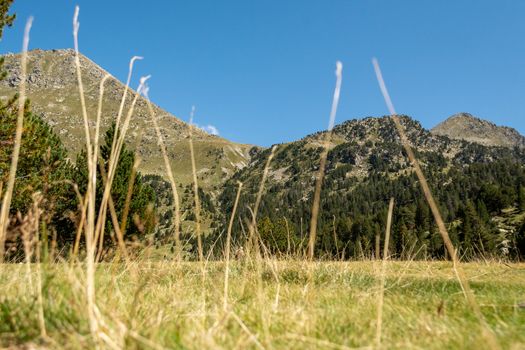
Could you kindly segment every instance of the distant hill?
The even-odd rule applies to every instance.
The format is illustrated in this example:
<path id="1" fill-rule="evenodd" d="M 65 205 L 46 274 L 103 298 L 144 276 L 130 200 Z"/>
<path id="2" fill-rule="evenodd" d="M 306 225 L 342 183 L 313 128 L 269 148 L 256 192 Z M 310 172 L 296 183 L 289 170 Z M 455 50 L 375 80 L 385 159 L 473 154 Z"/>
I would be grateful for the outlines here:
<path id="1" fill-rule="evenodd" d="M 390 196 L 396 201 L 392 231 L 392 253 L 399 257 L 444 257 L 443 245 L 394 125 L 390 117 L 370 117 L 345 121 L 333 129 L 322 190 L 318 231 L 317 254 L 340 255 L 359 257 L 372 255 L 375 249 L 375 237 L 379 237 L 385 225 L 386 207 Z M 525 216 L 525 138 L 513 129 L 499 126 L 463 113 L 448 119 L 430 131 L 423 128 L 419 122 L 407 116 L 400 116 L 401 123 L 426 175 L 450 231 L 451 237 L 463 256 L 474 256 L 480 253 L 515 256 L 518 244 L 525 244 L 525 226 L 519 230 Z M 314 187 L 326 131 L 320 131 L 293 142 L 277 145 L 275 155 L 270 165 L 261 204 L 257 215 L 261 239 L 270 250 L 304 249 L 309 228 Z M 196 130 L 194 135 L 199 181 L 203 190 L 200 195 L 203 206 L 202 220 L 207 244 L 214 244 L 220 232 L 224 232 L 235 198 L 238 180 L 244 184 L 238 207 L 239 220 L 234 221 L 234 244 L 243 244 L 247 230 L 245 223 L 253 216 L 251 212 L 271 150 L 239 144 Z M 72 158 L 83 146 L 84 133 L 72 50 L 34 50 L 29 53 L 28 78 L 28 94 L 35 112 L 43 117 L 61 137 Z M 155 189 L 161 216 L 161 235 L 169 235 L 173 217 L 169 187 L 164 178 L 164 165 L 144 99 L 139 97 L 127 142 L 142 158 L 142 173 L 162 175 L 149 176 L 147 180 Z M 175 175 L 181 186 L 181 208 L 183 212 L 183 232 L 192 233 L 194 226 L 191 163 L 189 152 L 188 125 L 155 105 L 155 110 L 164 136 Z M 100 81 L 106 72 L 86 57 L 80 56 L 91 127 L 94 127 Z M 116 116 L 124 86 L 112 77 L 106 84 L 103 113 L 103 125 L 106 129 Z M 20 56 L 11 54 L 6 56 L 7 79 L 0 83 L 0 99 L 7 99 L 17 92 L 20 81 Z"/>
<path id="2" fill-rule="evenodd" d="M 400 256 L 408 257 L 418 251 L 417 256 L 440 256 L 443 252 L 442 241 L 438 233 L 412 167 L 406 156 L 391 117 L 371 117 L 347 121 L 334 127 L 321 197 L 318 247 L 318 254 L 335 254 L 346 248 L 346 256 L 370 256 L 374 249 L 375 236 L 383 231 L 388 199 L 394 196 L 396 203 L 394 217 L 392 252 Z M 515 228 L 499 227 L 497 218 L 504 208 L 516 208 L 516 203 L 524 196 L 525 174 L 525 153 L 519 148 L 494 147 L 453 139 L 430 132 L 408 116 L 401 116 L 401 121 L 431 186 L 453 237 L 466 254 L 475 254 L 481 250 L 492 253 L 514 240 Z M 260 234 L 270 247 L 287 241 L 289 232 L 294 244 L 305 245 L 309 228 L 313 194 L 325 132 L 319 132 L 297 141 L 278 145 L 269 167 L 268 178 L 258 216 L 261 223 Z M 251 218 L 248 206 L 253 206 L 266 162 L 270 153 L 269 148 L 255 155 L 248 166 L 240 170 L 226 184 L 221 200 L 224 212 L 230 212 L 235 193 L 236 181 L 242 181 L 244 185 L 239 207 L 241 217 Z M 475 237 L 465 237 L 463 232 L 475 232 L 481 234 Z M 413 246 L 413 252 L 405 250 L 407 246 Z M 237 232 L 242 232 L 242 227 L 237 227 Z M 288 249 L 281 244 L 279 249 Z"/>
<path id="3" fill-rule="evenodd" d="M 79 97 L 74 59 L 74 51 L 70 49 L 44 51 L 39 49 L 28 52 L 28 66 L 27 89 L 33 111 L 40 115 L 53 127 L 68 149 L 72 160 L 84 144 L 84 130 Z M 217 136 L 210 135 L 199 129 L 193 135 L 200 183 L 205 188 L 211 188 L 221 184 L 229 175 L 248 164 L 250 145 L 238 144 Z M 137 150 L 142 159 L 141 170 L 146 173 L 163 175 L 165 171 L 161 154 L 144 97 L 139 97 L 129 130 L 128 145 Z M 174 116 L 158 107 L 153 106 L 166 143 L 173 170 L 178 181 L 183 184 L 191 184 L 191 168 L 188 138 L 188 125 Z M 90 125 L 94 128 L 97 108 L 100 81 L 107 72 L 82 54 L 80 60 Z M 121 82 L 112 77 L 105 84 L 103 112 L 103 129 L 105 130 L 116 117 L 124 88 Z M 6 79 L 0 82 L 0 98 L 7 99 L 17 92 L 20 79 L 20 54 L 6 54 L 4 67 L 8 74 Z M 132 90 L 128 97 L 124 114 L 126 113 L 136 92 Z"/>
<path id="4" fill-rule="evenodd" d="M 453 139 L 459 139 L 484 145 L 491 146 L 518 147 L 522 148 L 525 147 L 525 137 L 513 128 L 502 126 L 498 126 L 491 122 L 475 117 L 468 113 L 459 113 L 450 117 L 436 126 L 431 131 L 433 134 L 447 136 Z"/>

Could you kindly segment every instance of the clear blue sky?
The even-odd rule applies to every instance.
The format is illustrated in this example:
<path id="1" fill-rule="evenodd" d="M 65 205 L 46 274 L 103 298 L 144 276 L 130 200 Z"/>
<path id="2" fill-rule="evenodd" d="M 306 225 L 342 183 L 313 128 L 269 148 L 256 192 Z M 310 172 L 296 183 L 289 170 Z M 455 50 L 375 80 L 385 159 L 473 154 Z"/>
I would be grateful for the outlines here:
<path id="1" fill-rule="evenodd" d="M 71 23 L 75 3 L 80 5 L 80 48 L 82 52 L 121 80 L 125 80 L 129 58 L 136 54 L 146 58 L 137 64 L 135 87 L 139 75 L 151 74 L 150 94 L 154 102 L 187 122 L 192 105 L 196 106 L 196 123 L 216 125 L 222 136 L 239 142 L 266 145 L 293 140 L 327 127 L 333 89 L 335 62 L 340 59 L 344 65 L 340 107 L 336 121 L 388 114 L 373 74 L 372 56 L 378 57 L 397 112 L 414 116 L 428 129 L 455 112 L 466 111 L 525 133 L 525 0 L 485 0 L 317 0 L 240 0 L 222 1 L 216 0 L 116 1 L 16 0 L 13 8 L 18 16 L 15 28 L 6 30 L 0 46 L 0 52 L 16 52 L 20 50 L 24 21 L 30 15 L 35 16 L 30 47 L 47 49 L 72 47 Z"/>

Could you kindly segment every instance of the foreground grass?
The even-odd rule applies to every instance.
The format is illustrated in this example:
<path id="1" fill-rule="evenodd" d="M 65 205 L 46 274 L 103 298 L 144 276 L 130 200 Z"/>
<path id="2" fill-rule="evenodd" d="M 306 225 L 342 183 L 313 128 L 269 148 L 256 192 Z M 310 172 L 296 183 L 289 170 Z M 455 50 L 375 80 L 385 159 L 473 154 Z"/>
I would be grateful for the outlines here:
<path id="1" fill-rule="evenodd" d="M 207 263 L 204 283 L 201 266 L 197 263 L 156 262 L 146 260 L 125 264 L 100 264 L 97 271 L 97 294 L 98 318 L 101 337 L 111 341 L 98 340 L 100 347 L 132 348 L 183 348 L 187 349 L 218 348 L 256 348 L 339 349 L 374 346 L 380 264 L 376 262 L 326 262 L 309 264 L 297 261 L 265 261 L 260 264 L 234 262 L 231 267 L 228 310 L 223 309 L 223 290 L 224 264 L 219 262 Z M 384 303 L 382 343 L 384 348 L 485 348 L 479 322 L 469 308 L 449 263 L 443 262 L 388 262 Z M 46 338 L 40 337 L 35 287 L 36 265 L 32 265 L 31 285 L 24 265 L 4 265 L 0 267 L 0 346 L 34 345 L 44 348 L 90 348 L 97 345 L 89 331 L 84 294 L 84 271 L 81 265 L 64 264 L 43 266 L 43 292 Z M 482 311 L 502 348 L 525 349 L 525 310 L 516 306 L 525 299 L 525 264 L 470 263 L 463 265 Z"/>

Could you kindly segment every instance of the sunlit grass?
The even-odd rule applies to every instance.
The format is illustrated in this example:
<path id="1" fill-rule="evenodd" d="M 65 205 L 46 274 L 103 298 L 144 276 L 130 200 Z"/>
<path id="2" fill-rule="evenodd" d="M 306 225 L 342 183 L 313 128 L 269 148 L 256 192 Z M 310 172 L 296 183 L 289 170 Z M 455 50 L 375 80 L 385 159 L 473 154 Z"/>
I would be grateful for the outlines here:
<path id="1" fill-rule="evenodd" d="M 203 316 L 201 271 L 198 263 L 136 261 L 129 264 L 98 264 L 96 274 L 96 297 L 102 328 L 119 347 L 140 348 L 185 348 L 189 349 L 240 348 L 293 348 L 300 349 L 373 347 L 375 343 L 377 294 L 379 290 L 380 261 L 307 263 L 300 261 L 271 261 L 265 260 L 259 277 L 249 263 L 235 261 L 230 266 L 229 310 L 224 311 L 222 287 L 225 266 L 221 261 L 207 264 L 206 305 Z M 387 262 L 382 333 L 382 345 L 386 348 L 484 348 L 479 322 L 467 303 L 449 262 Z M 0 346 L 30 343 L 56 348 L 83 348 L 93 346 L 86 313 L 84 286 L 78 277 L 84 274 L 84 268 L 63 263 L 44 267 L 43 271 L 45 321 L 49 339 L 41 339 L 39 331 L 35 299 L 27 290 L 23 265 L 2 265 L 0 280 L 3 287 L 0 299 Z M 492 263 L 464 263 L 464 268 L 485 318 L 504 349 L 525 345 L 525 311 L 516 305 L 525 297 L 525 264 Z M 262 289 L 258 287 L 258 279 L 262 279 Z M 268 332 L 263 329 L 263 323 L 269 326 Z M 314 278 L 309 280 L 310 267 Z M 278 283 L 275 279 L 273 269 L 277 272 Z"/>

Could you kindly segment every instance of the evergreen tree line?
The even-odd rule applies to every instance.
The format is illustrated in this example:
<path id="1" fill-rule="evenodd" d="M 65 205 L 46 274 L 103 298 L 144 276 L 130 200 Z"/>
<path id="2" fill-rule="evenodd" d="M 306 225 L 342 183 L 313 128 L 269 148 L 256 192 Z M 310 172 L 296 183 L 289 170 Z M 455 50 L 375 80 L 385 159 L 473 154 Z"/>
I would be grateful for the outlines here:
<path id="1" fill-rule="evenodd" d="M 84 149 L 79 153 L 75 162 L 70 161 L 65 148 L 60 139 L 43 119 L 31 112 L 29 102 L 26 102 L 24 114 L 24 128 L 13 196 L 10 211 L 10 218 L 7 241 L 7 253 L 9 257 L 19 257 L 23 254 L 21 229 L 32 207 L 36 203 L 41 213 L 40 220 L 40 232 L 44 246 L 44 251 L 51 249 L 67 253 L 73 246 L 81 219 L 83 197 L 87 190 L 88 174 L 86 153 Z M 144 183 L 143 176 L 138 172 L 134 175 L 132 170 L 135 160 L 135 154 L 124 146 L 121 152 L 111 192 L 111 197 L 119 222 L 124 219 L 124 211 L 127 206 L 127 219 L 124 239 L 136 239 L 153 232 L 156 225 L 155 200 L 155 193 L 151 187 Z M 16 95 L 10 100 L 0 105 L 0 192 L 4 196 L 11 160 L 16 124 L 18 98 Z M 111 146 L 115 132 L 115 124 L 105 132 L 104 142 L 100 150 L 99 166 L 97 170 L 97 209 L 101 202 L 107 172 Z M 105 238 L 107 242 L 115 241 L 113 223 L 108 210 Z M 127 199 L 129 190 L 132 196 Z M 80 243 L 84 242 L 82 235 Z"/>
<path id="2" fill-rule="evenodd" d="M 399 144 L 382 145 L 369 155 L 370 170 L 365 178 L 347 177 L 347 173 L 352 170 L 355 159 L 362 150 L 346 143 L 332 149 L 328 157 L 327 173 L 322 188 L 316 255 L 328 258 L 352 258 L 375 257 L 382 250 L 388 202 L 392 196 L 395 200 L 390 251 L 396 258 L 441 259 L 446 257 L 443 242 L 415 175 L 409 171 L 409 164 L 393 163 L 394 154 L 403 152 Z M 525 257 L 525 226 L 522 222 L 525 208 L 525 174 L 522 151 L 496 148 L 487 153 L 487 147 L 466 144 L 464 150 L 449 164 L 441 154 L 421 151 L 417 156 L 422 160 L 425 173 L 455 246 L 463 259 L 493 256 L 517 259 Z M 284 146 L 285 150 L 277 154 L 273 163 L 277 169 L 282 164 L 290 164 L 286 171 L 292 176 L 287 181 L 277 182 L 270 179 L 267 183 L 258 214 L 258 230 L 262 242 L 270 251 L 280 253 L 304 253 L 308 239 L 313 193 L 313 179 L 300 174 L 315 171 L 320 150 L 304 148 L 301 140 L 295 145 Z M 239 219 L 235 220 L 233 232 L 235 244 L 243 246 L 251 215 L 249 208 L 253 207 L 260 182 L 261 172 L 254 172 L 254 166 L 251 174 L 237 174 L 227 185 L 221 198 L 224 213 L 230 213 L 236 189 L 233 181 L 241 180 L 245 184 L 239 205 Z M 262 165 L 268 157 L 269 149 L 260 153 L 254 162 Z"/>

